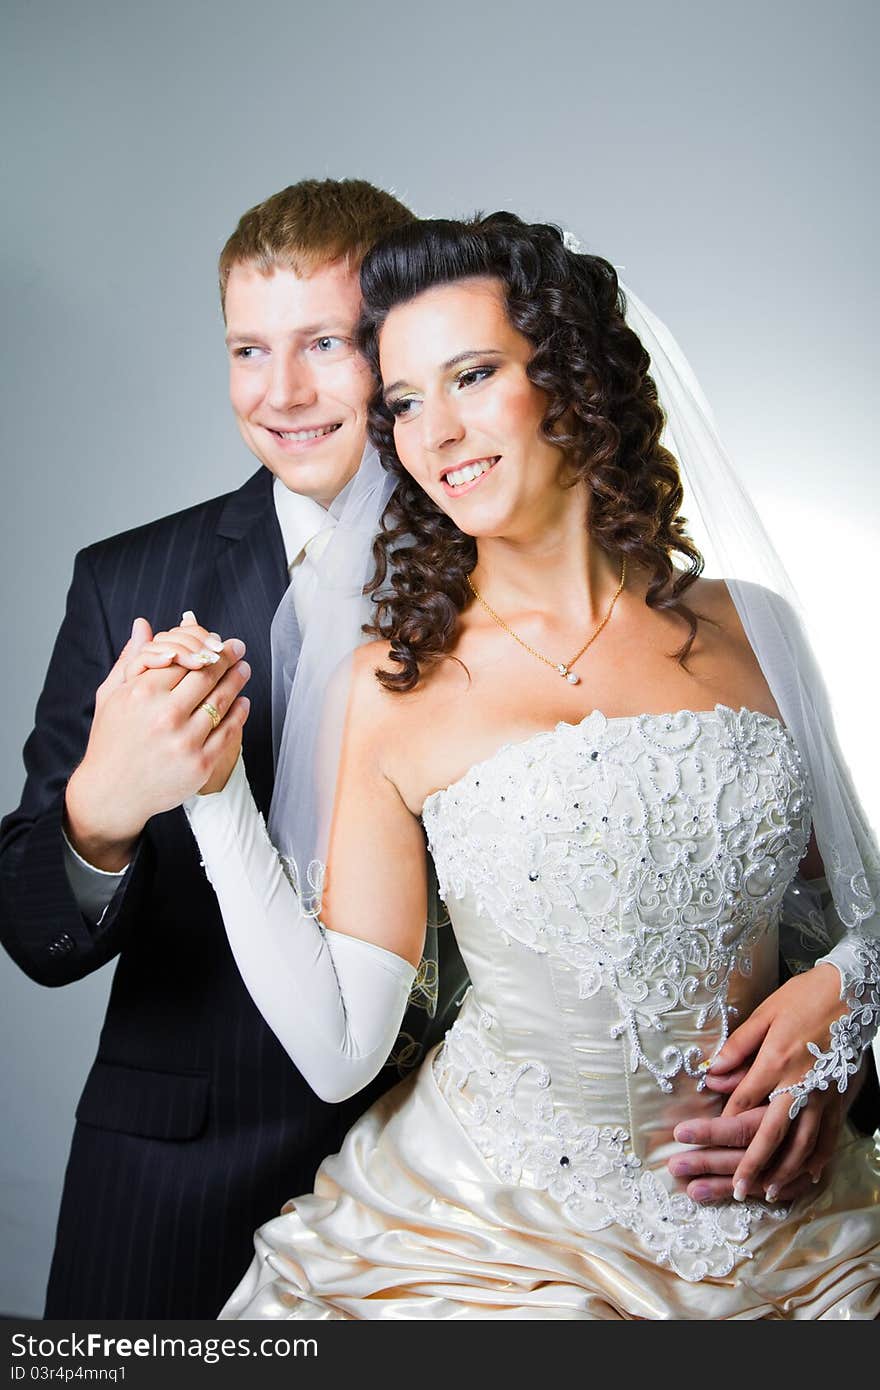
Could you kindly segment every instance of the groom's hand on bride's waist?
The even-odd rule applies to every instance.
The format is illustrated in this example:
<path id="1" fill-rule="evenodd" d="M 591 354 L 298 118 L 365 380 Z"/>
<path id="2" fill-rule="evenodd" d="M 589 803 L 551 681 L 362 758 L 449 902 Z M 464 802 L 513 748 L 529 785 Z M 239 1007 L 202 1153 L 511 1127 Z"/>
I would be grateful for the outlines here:
<path id="1" fill-rule="evenodd" d="M 700 1202 L 728 1199 L 734 1195 L 734 1176 L 767 1115 L 769 1105 L 765 1103 L 737 1114 L 683 1121 L 676 1126 L 673 1137 L 679 1144 L 691 1146 L 672 1156 L 667 1164 L 670 1174 L 687 1183 L 687 1195 Z M 821 1111 L 816 1141 L 802 1123 L 804 1113 L 792 1122 L 782 1149 L 773 1156 L 772 1163 L 749 1183 L 745 1195 L 787 1202 L 813 1189 L 834 1149 L 848 1108 L 853 1097 L 849 1091 L 841 1095 L 835 1088 L 814 1097 L 811 1102 Z"/>

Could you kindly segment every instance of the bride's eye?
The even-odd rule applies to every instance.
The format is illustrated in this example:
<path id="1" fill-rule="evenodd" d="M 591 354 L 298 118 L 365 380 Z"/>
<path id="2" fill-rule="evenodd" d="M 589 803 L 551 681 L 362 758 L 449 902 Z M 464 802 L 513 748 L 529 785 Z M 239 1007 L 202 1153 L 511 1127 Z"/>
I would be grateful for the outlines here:
<path id="1" fill-rule="evenodd" d="M 489 378 L 495 373 L 496 369 L 494 366 L 484 366 L 467 369 L 459 374 L 456 379 L 459 386 L 467 388 Z"/>
<path id="2" fill-rule="evenodd" d="M 410 413 L 410 408 L 417 403 L 414 398 L 399 398 L 394 400 L 386 402 L 387 408 L 395 419 L 403 418 Z"/>

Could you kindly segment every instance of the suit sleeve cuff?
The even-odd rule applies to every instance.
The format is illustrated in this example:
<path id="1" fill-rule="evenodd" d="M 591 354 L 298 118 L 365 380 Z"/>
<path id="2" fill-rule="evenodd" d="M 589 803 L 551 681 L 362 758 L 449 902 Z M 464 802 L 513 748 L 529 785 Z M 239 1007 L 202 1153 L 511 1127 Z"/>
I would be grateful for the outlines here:
<path id="1" fill-rule="evenodd" d="M 90 864 L 74 849 L 62 825 L 64 867 L 69 885 L 81 914 L 93 925 L 98 926 L 128 871 L 130 864 L 120 871 L 104 871 Z"/>

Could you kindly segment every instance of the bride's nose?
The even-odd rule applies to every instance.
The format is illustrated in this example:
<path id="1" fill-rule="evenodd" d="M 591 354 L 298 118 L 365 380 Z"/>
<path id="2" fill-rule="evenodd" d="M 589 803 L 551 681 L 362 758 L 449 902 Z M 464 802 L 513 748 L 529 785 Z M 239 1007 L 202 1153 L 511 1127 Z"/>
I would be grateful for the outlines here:
<path id="1" fill-rule="evenodd" d="M 465 432 L 463 423 L 453 405 L 446 397 L 441 395 L 431 400 L 426 398 L 422 407 L 422 433 L 425 448 L 432 452 L 440 452 L 449 446 L 460 442 Z"/>

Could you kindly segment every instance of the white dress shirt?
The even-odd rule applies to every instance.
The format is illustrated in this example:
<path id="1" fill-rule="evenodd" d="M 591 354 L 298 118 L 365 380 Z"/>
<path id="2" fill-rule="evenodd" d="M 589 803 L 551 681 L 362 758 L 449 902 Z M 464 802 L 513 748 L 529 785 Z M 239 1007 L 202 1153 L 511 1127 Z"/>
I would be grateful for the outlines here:
<path id="1" fill-rule="evenodd" d="M 301 629 L 304 629 L 316 585 L 316 576 L 310 565 L 305 564 L 307 547 L 320 535 L 328 539 L 335 524 L 333 517 L 317 501 L 290 491 L 276 478 L 273 485 L 273 500 L 280 527 L 290 577 L 299 576 L 294 591 L 294 600 Z M 99 924 L 128 869 L 115 872 L 104 871 L 88 863 L 73 847 L 63 830 L 65 868 L 70 886 L 80 911 L 94 926 Z"/>

